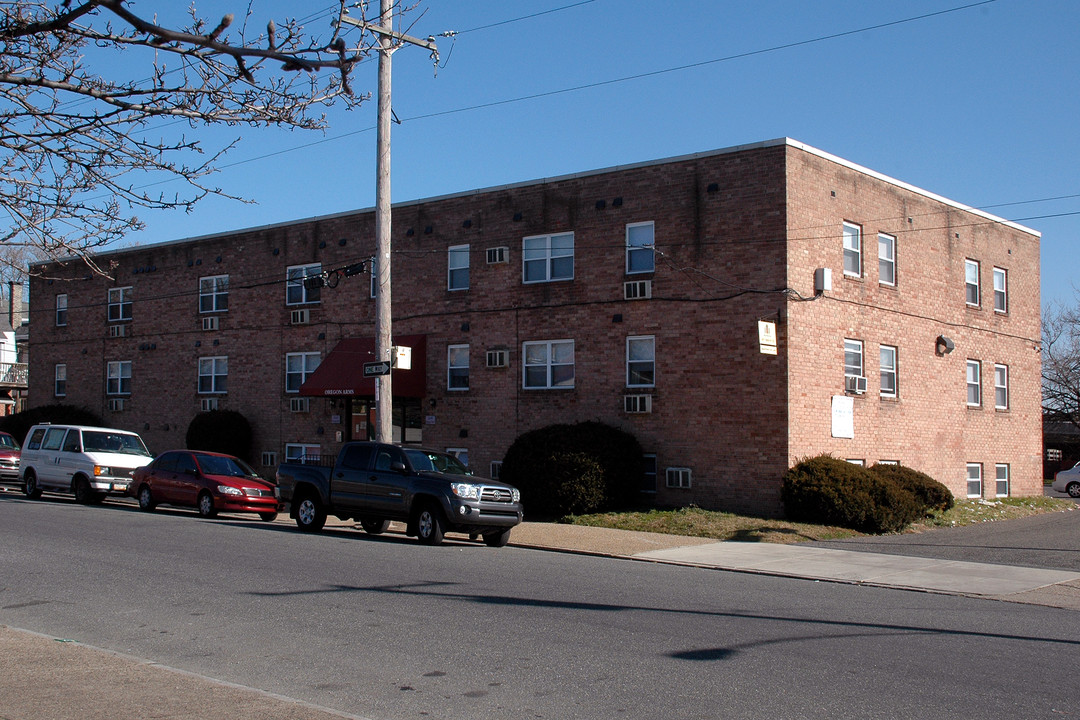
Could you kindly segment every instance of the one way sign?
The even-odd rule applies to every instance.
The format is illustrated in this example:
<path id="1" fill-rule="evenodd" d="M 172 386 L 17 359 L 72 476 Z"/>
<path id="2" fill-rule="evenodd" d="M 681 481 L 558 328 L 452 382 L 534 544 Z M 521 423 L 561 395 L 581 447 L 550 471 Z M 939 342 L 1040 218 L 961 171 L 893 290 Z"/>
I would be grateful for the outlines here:
<path id="1" fill-rule="evenodd" d="M 389 362 L 384 361 L 380 362 L 365 363 L 363 366 L 363 377 L 367 378 L 391 374 L 391 366 Z"/>

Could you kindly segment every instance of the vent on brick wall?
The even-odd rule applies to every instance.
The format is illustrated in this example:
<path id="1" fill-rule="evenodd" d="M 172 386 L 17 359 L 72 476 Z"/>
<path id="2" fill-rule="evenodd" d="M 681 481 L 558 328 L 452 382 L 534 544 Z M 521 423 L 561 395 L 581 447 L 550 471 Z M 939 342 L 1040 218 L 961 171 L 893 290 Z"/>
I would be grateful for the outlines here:
<path id="1" fill-rule="evenodd" d="M 634 414 L 643 414 L 652 412 L 652 396 L 645 394 L 637 394 L 633 395 L 624 395 L 624 412 Z"/>
<path id="2" fill-rule="evenodd" d="M 624 283 L 624 299 L 628 300 L 643 299 L 648 299 L 652 297 L 652 280 L 639 280 L 637 281 L 628 281 Z"/>
<path id="3" fill-rule="evenodd" d="M 306 397 L 301 398 L 290 398 L 290 411 L 294 413 L 305 413 L 309 412 L 310 406 L 310 399 Z"/>
<path id="4" fill-rule="evenodd" d="M 508 263 L 509 247 L 503 246 L 500 247 L 487 248 L 486 253 L 487 263 L 490 264 Z"/>
<path id="5" fill-rule="evenodd" d="M 201 401 L 201 412 L 207 412 L 214 411 L 219 409 L 219 398 L 203 398 Z"/>
<path id="6" fill-rule="evenodd" d="M 108 403 L 108 408 L 110 412 L 119 412 L 125 410 L 125 399 L 119 398 L 115 399 L 110 399 Z"/>
<path id="7" fill-rule="evenodd" d="M 692 479 L 692 469 L 685 467 L 668 467 L 665 472 L 667 488 L 680 488 L 687 489 L 691 487 Z"/>
<path id="8" fill-rule="evenodd" d="M 202 330 L 206 331 L 219 330 L 219 318 L 215 316 L 202 318 Z"/>
<path id="9" fill-rule="evenodd" d="M 110 325 L 108 331 L 108 336 L 112 338 L 121 338 L 127 335 L 127 325 Z"/>
<path id="10" fill-rule="evenodd" d="M 310 324 L 310 309 L 297 309 L 291 311 L 291 317 L 290 321 L 292 325 Z"/>
<path id="11" fill-rule="evenodd" d="M 508 351 L 504 349 L 498 350 L 488 350 L 486 354 L 486 365 L 490 368 L 496 368 L 507 367 L 508 363 Z"/>
<path id="12" fill-rule="evenodd" d="M 276 467 L 278 463 L 277 458 L 277 453 L 272 451 L 266 451 L 261 454 L 262 465 L 265 467 Z"/>

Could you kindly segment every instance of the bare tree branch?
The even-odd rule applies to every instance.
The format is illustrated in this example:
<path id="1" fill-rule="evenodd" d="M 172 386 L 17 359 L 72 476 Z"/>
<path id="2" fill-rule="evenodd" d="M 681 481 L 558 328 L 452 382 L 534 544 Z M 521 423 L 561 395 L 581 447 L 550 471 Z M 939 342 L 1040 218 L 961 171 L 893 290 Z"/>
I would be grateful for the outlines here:
<path id="1" fill-rule="evenodd" d="M 353 94 L 348 82 L 351 70 L 370 53 L 370 43 L 349 51 L 337 23 L 326 38 L 308 36 L 296 20 L 268 21 L 265 32 L 248 39 L 247 19 L 236 27 L 233 14 L 209 23 L 191 6 L 184 27 L 171 27 L 136 13 L 130 0 L 0 0 L 0 205 L 8 227 L 0 227 L 0 276 L 22 270 L 28 253 L 39 259 L 84 258 L 143 226 L 136 213 L 141 209 L 190 209 L 207 195 L 233 196 L 207 182 L 221 158 L 236 142 L 207 152 L 198 139 L 180 138 L 151 122 L 168 118 L 187 123 L 194 130 L 209 126 L 275 126 L 319 130 L 327 126 L 323 109 L 339 101 L 352 108 L 368 98 Z M 180 179 L 183 189 L 170 195 L 151 190 L 154 184 Z M 144 80 L 125 79 L 118 67 L 128 68 L 144 61 Z M 338 0 L 338 14 L 345 13 L 345 0 Z M 126 64 L 113 62 L 121 52 Z"/>
<path id="2" fill-rule="evenodd" d="M 1066 307 L 1057 306 L 1045 310 L 1042 325 L 1042 379 L 1044 412 L 1056 419 L 1067 421 L 1080 428 L 1080 306 Z"/>

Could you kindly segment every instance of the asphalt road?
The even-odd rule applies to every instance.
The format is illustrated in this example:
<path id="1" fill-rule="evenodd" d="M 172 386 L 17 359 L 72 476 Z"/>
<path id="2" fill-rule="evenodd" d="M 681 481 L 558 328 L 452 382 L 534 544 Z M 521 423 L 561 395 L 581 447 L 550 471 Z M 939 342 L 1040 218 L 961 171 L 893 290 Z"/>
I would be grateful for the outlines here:
<path id="1" fill-rule="evenodd" d="M 289 526 L 231 517 L 208 521 L 186 512 L 141 513 L 130 506 L 83 507 L 61 498 L 38 503 L 0 493 L 0 623 L 113 650 L 208 676 L 371 718 L 774 718 L 1077 717 L 1080 697 L 1071 669 L 1080 666 L 1080 618 L 1076 612 L 978 599 L 749 575 L 523 549 L 456 543 L 433 549 L 398 536 L 371 538 L 350 530 L 305 536 Z"/>

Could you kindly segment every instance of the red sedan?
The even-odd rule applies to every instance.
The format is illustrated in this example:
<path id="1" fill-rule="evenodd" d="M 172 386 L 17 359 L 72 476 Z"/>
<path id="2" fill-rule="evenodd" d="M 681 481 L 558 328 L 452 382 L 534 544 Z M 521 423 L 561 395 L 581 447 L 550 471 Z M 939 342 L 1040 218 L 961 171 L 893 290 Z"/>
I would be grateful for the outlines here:
<path id="1" fill-rule="evenodd" d="M 128 493 L 138 499 L 140 509 L 151 512 L 158 504 L 197 508 L 202 517 L 213 517 L 219 512 L 256 512 L 265 521 L 273 521 L 281 507 L 274 484 L 263 479 L 245 462 L 233 456 L 205 451 L 176 450 L 163 453 L 149 464 L 135 471 Z"/>

